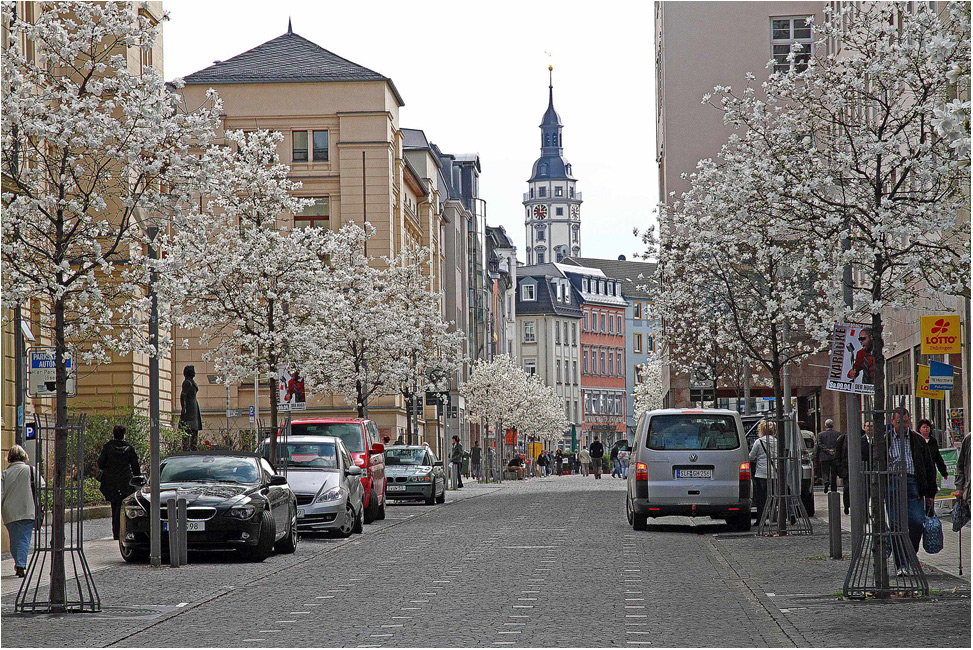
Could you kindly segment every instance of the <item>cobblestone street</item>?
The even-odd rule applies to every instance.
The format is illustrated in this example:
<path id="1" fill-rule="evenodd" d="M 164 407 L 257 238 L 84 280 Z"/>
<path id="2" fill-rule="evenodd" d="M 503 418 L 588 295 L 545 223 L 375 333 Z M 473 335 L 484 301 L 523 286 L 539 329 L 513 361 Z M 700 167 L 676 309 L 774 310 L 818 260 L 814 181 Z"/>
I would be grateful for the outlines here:
<path id="1" fill-rule="evenodd" d="M 159 570 L 120 563 L 95 574 L 105 608 L 99 615 L 13 617 L 11 594 L 3 597 L 3 646 L 228 646 L 232 647 L 373 646 L 539 646 L 900 646 L 968 647 L 970 639 L 969 583 L 941 573 L 930 577 L 934 597 L 916 602 L 862 603 L 837 600 L 847 563 L 827 560 L 826 524 L 816 519 L 815 536 L 780 540 L 728 532 L 722 522 L 671 517 L 650 525 L 649 532 L 634 533 L 624 520 L 622 480 L 597 481 L 574 476 L 533 480 L 486 487 L 470 483 L 441 506 L 390 506 L 388 518 L 349 540 L 304 538 L 294 556 L 275 556 L 260 565 L 193 554 L 188 568 Z"/>

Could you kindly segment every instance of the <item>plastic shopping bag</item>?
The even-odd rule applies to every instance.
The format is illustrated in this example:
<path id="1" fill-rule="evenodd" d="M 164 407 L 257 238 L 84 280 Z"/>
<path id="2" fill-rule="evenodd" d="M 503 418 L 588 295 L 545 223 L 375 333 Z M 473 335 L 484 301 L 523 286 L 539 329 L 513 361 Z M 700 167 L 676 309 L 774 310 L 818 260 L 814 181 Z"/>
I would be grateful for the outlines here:
<path id="1" fill-rule="evenodd" d="M 944 541 L 943 532 L 941 522 L 933 510 L 930 509 L 925 518 L 923 536 L 923 547 L 927 554 L 936 554 L 942 550 Z"/>

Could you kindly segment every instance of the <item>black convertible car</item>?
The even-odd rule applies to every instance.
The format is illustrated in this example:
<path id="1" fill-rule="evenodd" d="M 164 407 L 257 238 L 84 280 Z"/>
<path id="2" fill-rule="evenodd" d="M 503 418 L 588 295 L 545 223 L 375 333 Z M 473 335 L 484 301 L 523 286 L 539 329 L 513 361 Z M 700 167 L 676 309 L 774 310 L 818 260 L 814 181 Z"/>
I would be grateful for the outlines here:
<path id="1" fill-rule="evenodd" d="M 255 454 L 242 452 L 187 452 L 171 455 L 162 462 L 160 472 L 163 531 L 167 530 L 166 501 L 171 498 L 185 498 L 187 502 L 187 536 L 189 549 L 236 549 L 247 559 L 261 562 L 274 552 L 293 553 L 297 544 L 297 501 L 284 476 L 277 475 L 269 463 Z M 150 498 L 148 486 L 144 487 L 123 502 L 119 542 L 121 555 L 127 562 L 144 561 L 149 555 L 149 520 Z M 168 534 L 164 532 L 162 537 L 163 551 L 167 550 Z"/>

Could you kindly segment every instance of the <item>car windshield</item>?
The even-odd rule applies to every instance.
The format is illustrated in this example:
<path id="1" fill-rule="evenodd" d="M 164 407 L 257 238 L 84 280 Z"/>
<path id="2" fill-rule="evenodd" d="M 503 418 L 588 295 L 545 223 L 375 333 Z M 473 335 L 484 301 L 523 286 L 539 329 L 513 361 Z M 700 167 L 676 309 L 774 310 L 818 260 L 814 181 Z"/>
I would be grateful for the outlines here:
<path id="1" fill-rule="evenodd" d="M 647 438 L 647 447 L 654 450 L 726 450 L 739 448 L 740 443 L 734 417 L 725 415 L 689 414 L 672 414 L 651 417 Z"/>
<path id="2" fill-rule="evenodd" d="M 223 482 L 247 484 L 259 482 L 259 472 L 256 462 L 251 458 L 224 456 L 178 456 L 166 459 L 161 468 L 160 477 L 161 483 L 198 482 Z"/>
<path id="3" fill-rule="evenodd" d="M 358 423 L 292 423 L 291 428 L 291 435 L 317 435 L 332 436 L 341 438 L 348 450 L 355 453 L 361 453 L 365 451 L 362 425 Z"/>
<path id="4" fill-rule="evenodd" d="M 390 449 L 386 451 L 385 458 L 386 465 L 423 465 L 425 458 L 425 449 Z"/>
<path id="5" fill-rule="evenodd" d="M 279 451 L 281 458 L 285 460 L 288 467 L 316 469 L 338 469 L 335 442 L 298 443 L 291 442 L 286 445 L 282 445 Z M 263 445 L 260 452 L 269 459 L 269 446 Z"/>

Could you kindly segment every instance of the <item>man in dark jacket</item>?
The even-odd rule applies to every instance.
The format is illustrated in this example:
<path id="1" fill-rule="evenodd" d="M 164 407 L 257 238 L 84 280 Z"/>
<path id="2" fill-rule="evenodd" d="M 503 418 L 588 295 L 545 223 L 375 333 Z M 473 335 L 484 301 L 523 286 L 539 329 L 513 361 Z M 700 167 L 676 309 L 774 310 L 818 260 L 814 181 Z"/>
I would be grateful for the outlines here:
<path id="1" fill-rule="evenodd" d="M 111 504 L 113 537 L 117 540 L 119 536 L 120 516 L 122 501 L 136 490 L 131 485 L 132 477 L 141 473 L 135 448 L 128 442 L 124 440 L 126 429 L 121 424 L 113 427 L 113 439 L 106 442 L 99 456 L 98 466 L 101 471 L 101 491 Z"/>
<path id="2" fill-rule="evenodd" d="M 603 444 L 599 441 L 599 437 L 595 436 L 593 441 L 589 447 L 589 453 L 592 459 L 592 464 L 596 480 L 601 478 L 604 449 Z"/>
<path id="3" fill-rule="evenodd" d="M 464 454 L 464 451 L 458 435 L 454 435 L 452 438 L 454 444 L 451 451 L 450 461 L 453 465 L 455 474 L 455 486 L 457 489 L 463 487 L 462 478 L 462 466 Z"/>
<path id="4" fill-rule="evenodd" d="M 935 474 L 936 470 L 924 439 L 917 433 L 911 430 L 911 421 L 909 412 L 903 408 L 895 411 L 892 415 L 892 430 L 886 436 L 890 469 L 904 468 L 906 473 L 907 489 L 908 529 L 910 540 L 917 553 L 922 537 L 926 509 L 932 506 L 937 489 Z M 907 564 L 896 557 L 900 573 L 907 571 Z"/>
<path id="5" fill-rule="evenodd" d="M 482 451 L 477 441 L 474 441 L 474 445 L 471 451 L 470 459 L 471 463 L 471 473 L 473 478 L 480 479 L 480 468 Z"/>
<path id="6" fill-rule="evenodd" d="M 841 434 L 833 428 L 834 424 L 833 420 L 829 419 L 825 423 L 826 429 L 819 433 L 815 447 L 815 458 L 819 465 L 824 485 L 824 492 L 828 493 L 829 489 L 837 490 L 837 475 L 833 470 L 833 463 L 837 447 L 838 440 Z"/>

